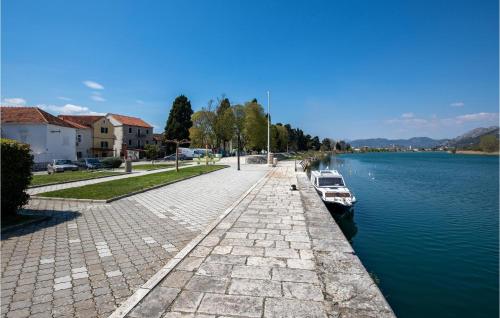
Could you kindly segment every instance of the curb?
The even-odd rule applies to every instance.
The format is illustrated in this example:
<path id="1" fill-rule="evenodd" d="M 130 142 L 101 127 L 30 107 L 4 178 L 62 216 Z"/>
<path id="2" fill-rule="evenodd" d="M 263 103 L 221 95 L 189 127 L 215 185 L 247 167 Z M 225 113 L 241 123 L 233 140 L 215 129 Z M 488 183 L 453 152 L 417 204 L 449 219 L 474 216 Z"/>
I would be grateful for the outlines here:
<path id="1" fill-rule="evenodd" d="M 123 318 L 157 285 L 203 240 L 218 225 L 223 221 L 225 217 L 235 209 L 261 182 L 267 178 L 274 169 L 271 169 L 244 193 L 240 197 L 197 236 L 180 251 L 157 272 L 144 284 L 122 303 L 120 307 L 115 310 L 108 318 Z"/>
<path id="2" fill-rule="evenodd" d="M 188 177 L 185 178 L 164 183 L 151 187 L 129 193 L 108 199 L 104 199 L 100 200 L 96 199 L 85 199 L 67 198 L 47 197 L 32 195 L 31 198 L 41 200 L 53 200 L 75 202 L 79 202 L 102 203 L 108 203 L 125 198 L 131 196 L 145 192 L 159 188 L 179 182 L 187 180 L 196 177 L 212 173 L 229 167 L 231 166 L 225 165 L 223 168 Z"/>

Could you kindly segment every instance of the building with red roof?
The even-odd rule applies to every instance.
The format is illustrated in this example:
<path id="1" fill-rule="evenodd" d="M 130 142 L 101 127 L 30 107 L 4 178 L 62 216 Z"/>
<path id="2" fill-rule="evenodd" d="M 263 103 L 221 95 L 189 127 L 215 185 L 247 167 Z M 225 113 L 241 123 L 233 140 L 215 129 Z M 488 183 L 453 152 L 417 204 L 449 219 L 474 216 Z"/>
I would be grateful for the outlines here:
<path id="1" fill-rule="evenodd" d="M 143 153 L 144 145 L 153 144 L 153 127 L 149 124 L 140 118 L 109 113 L 105 116 L 110 120 L 114 127 L 114 134 L 115 140 L 114 147 L 115 153 L 120 154 L 121 157 L 133 157 L 133 159 L 138 158 L 139 154 Z"/>
<path id="2" fill-rule="evenodd" d="M 34 157 L 34 162 L 42 165 L 49 162 L 54 159 L 61 159 L 76 160 L 76 130 L 75 126 L 37 107 L 18 107 L 0 106 L 1 124 L 1 134 L 2 138 L 14 139 L 30 145 L 31 151 Z"/>

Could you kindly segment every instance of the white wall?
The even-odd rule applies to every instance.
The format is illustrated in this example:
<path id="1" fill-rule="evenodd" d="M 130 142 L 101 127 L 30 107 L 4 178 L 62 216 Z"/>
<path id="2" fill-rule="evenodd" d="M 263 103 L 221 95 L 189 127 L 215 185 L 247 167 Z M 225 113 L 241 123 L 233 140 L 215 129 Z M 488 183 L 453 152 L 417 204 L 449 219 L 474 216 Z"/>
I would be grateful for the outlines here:
<path id="1" fill-rule="evenodd" d="M 92 130 L 91 128 L 87 128 L 85 129 L 76 129 L 75 141 L 76 143 L 76 152 L 81 152 L 82 154 L 82 158 L 92 157 L 92 153 L 91 149 L 93 146 L 92 134 Z M 78 142 L 78 135 L 82 136 L 81 137 L 81 142 Z"/>
<path id="2" fill-rule="evenodd" d="M 50 158 L 48 161 L 51 159 L 63 159 L 76 160 L 76 129 L 72 128 L 53 125 L 48 124 L 46 132 L 47 136 L 47 152 L 46 156 Z"/>
<path id="3" fill-rule="evenodd" d="M 45 153 L 47 153 L 47 147 L 46 143 L 47 139 L 47 125 L 43 124 L 31 124 L 9 123 L 3 123 L 1 130 L 1 137 L 6 138 L 13 139 L 23 143 L 29 144 L 33 155 L 34 155 L 34 162 L 44 162 Z"/>

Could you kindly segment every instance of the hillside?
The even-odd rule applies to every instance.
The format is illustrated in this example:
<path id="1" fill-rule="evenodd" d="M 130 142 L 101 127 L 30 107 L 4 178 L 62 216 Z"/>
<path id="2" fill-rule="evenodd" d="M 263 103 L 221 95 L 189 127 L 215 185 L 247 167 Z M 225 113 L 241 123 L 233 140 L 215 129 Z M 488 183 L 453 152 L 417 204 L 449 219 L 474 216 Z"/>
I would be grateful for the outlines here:
<path id="1" fill-rule="evenodd" d="M 360 147 L 379 148 L 383 148 L 395 146 L 403 147 L 424 148 L 430 148 L 442 145 L 449 141 L 446 139 L 440 139 L 438 140 L 426 137 L 415 137 L 408 139 L 390 139 L 382 138 L 364 139 L 354 140 L 350 142 L 352 147 Z"/>
<path id="2" fill-rule="evenodd" d="M 488 135 L 495 135 L 498 139 L 499 135 L 499 126 L 492 126 L 485 128 L 477 128 L 470 131 L 462 135 L 450 140 L 446 144 L 447 146 L 452 147 L 460 148 L 475 147 L 479 145 L 481 137 Z"/>

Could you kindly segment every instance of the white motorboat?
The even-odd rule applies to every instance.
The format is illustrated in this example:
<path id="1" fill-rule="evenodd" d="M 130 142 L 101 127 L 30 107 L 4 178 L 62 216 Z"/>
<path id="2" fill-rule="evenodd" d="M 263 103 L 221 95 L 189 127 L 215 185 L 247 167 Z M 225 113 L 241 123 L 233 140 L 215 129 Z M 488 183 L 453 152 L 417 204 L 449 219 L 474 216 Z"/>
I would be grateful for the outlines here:
<path id="1" fill-rule="evenodd" d="M 311 182 L 325 203 L 336 205 L 346 208 L 350 208 L 355 204 L 356 200 L 355 196 L 350 191 L 345 184 L 343 176 L 336 170 L 321 170 L 317 171 L 311 171 Z"/>

